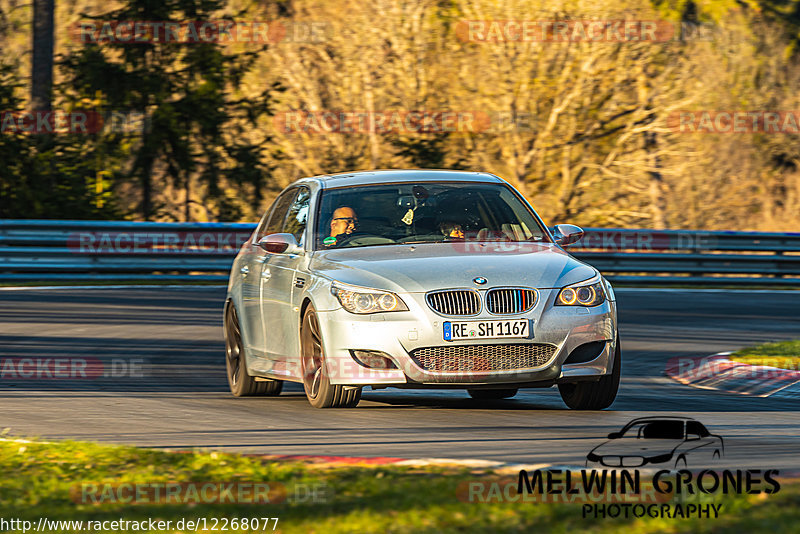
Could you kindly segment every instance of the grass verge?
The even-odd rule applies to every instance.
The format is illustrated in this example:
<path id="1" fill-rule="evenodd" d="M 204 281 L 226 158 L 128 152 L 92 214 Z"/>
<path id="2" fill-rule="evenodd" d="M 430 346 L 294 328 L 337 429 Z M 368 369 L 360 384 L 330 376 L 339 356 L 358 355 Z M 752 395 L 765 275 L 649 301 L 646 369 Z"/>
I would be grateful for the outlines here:
<path id="1" fill-rule="evenodd" d="M 786 483 L 777 495 L 748 495 L 723 498 L 723 508 L 718 519 L 663 519 L 659 518 L 601 519 L 582 519 L 581 504 L 536 504 L 528 502 L 464 502 L 458 498 L 459 488 L 469 481 L 488 480 L 493 474 L 471 472 L 467 469 L 380 467 L 356 467 L 321 469 L 304 464 L 267 461 L 259 458 L 211 452 L 172 453 L 145 449 L 74 442 L 55 443 L 0 441 L 0 519 L 19 518 L 37 523 L 38 519 L 97 521 L 158 519 L 176 524 L 181 518 L 279 518 L 278 532 L 424 532 L 573 532 L 577 531 L 654 533 L 659 532 L 795 532 L 800 516 L 800 483 Z M 126 484 L 152 484 L 182 482 L 204 482 L 269 483 L 272 488 L 284 487 L 284 501 L 271 504 L 194 503 L 138 504 L 107 499 Z M 317 488 L 317 498 L 310 497 L 309 488 Z M 75 532 L 50 528 L 49 532 Z M 175 527 L 157 532 L 177 532 Z"/>
<path id="2" fill-rule="evenodd" d="M 800 340 L 787 341 L 764 344 L 739 350 L 731 354 L 729 359 L 733 361 L 753 365 L 762 365 L 791 370 L 800 370 Z"/>

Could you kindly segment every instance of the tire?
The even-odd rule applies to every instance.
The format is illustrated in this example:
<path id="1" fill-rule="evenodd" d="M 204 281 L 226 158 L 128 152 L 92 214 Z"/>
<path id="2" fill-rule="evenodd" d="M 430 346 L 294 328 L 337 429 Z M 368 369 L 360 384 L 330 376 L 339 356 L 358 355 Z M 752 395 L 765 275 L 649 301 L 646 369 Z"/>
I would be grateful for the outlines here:
<path id="1" fill-rule="evenodd" d="M 354 408 L 360 401 L 362 388 L 330 384 L 327 368 L 325 364 L 324 345 L 317 315 L 313 305 L 309 305 L 303 315 L 300 331 L 301 353 L 301 369 L 304 389 L 309 402 L 314 408 Z"/>
<path id="2" fill-rule="evenodd" d="M 615 399 L 618 392 L 621 372 L 621 354 L 619 336 L 617 336 L 616 350 L 614 356 L 614 361 L 611 374 L 605 375 L 595 382 L 584 382 L 559 384 L 559 391 L 563 401 L 570 409 L 579 410 L 601 410 L 610 406 Z"/>
<path id="3" fill-rule="evenodd" d="M 473 399 L 484 400 L 497 400 L 514 397 L 518 393 L 518 388 L 509 388 L 507 389 L 468 389 L 467 392 Z"/>
<path id="4" fill-rule="evenodd" d="M 278 380 L 257 381 L 246 372 L 245 353 L 241 337 L 240 325 L 234 304 L 230 303 L 227 308 L 225 316 L 225 326 L 224 330 L 226 350 L 226 372 L 231 393 L 236 397 L 253 396 L 276 396 L 281 393 L 284 381 Z"/>

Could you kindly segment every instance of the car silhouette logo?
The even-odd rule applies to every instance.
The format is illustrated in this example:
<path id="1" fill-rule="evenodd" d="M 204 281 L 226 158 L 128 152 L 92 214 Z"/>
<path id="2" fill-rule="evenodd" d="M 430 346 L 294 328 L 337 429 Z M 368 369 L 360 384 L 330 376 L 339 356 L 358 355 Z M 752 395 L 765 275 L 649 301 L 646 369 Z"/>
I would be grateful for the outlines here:
<path id="1" fill-rule="evenodd" d="M 487 279 L 483 277 L 477 277 L 473 279 L 473 281 L 474 283 L 480 285 L 484 285 L 487 283 Z"/>
<path id="2" fill-rule="evenodd" d="M 691 418 L 662 416 L 635 419 L 627 424 L 619 431 L 608 434 L 608 441 L 594 448 L 587 456 L 586 467 L 639 467 L 647 465 L 664 464 L 677 469 L 686 468 L 691 462 L 695 465 L 718 461 L 724 455 L 724 446 L 722 437 L 710 433 L 702 423 Z"/>

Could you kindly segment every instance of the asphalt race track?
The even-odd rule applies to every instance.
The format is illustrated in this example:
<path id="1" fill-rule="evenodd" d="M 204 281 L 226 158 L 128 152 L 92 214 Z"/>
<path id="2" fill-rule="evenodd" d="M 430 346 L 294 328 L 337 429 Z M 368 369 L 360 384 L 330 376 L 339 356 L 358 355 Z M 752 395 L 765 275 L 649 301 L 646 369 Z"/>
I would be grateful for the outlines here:
<path id="1" fill-rule="evenodd" d="M 310 454 L 420 458 L 472 458 L 531 464 L 582 464 L 588 451 L 632 418 L 653 414 L 693 416 L 725 439 L 725 463 L 736 467 L 800 469 L 800 399 L 758 398 L 687 387 L 664 377 L 663 369 L 670 357 L 704 355 L 771 340 L 800 338 L 800 292 L 759 291 L 623 290 L 618 291 L 623 357 L 621 392 L 612 408 L 603 412 L 574 412 L 565 408 L 556 390 L 523 390 L 511 401 L 473 401 L 462 391 L 366 390 L 358 409 L 318 410 L 311 408 L 298 385 L 290 385 L 279 398 L 235 398 L 228 394 L 223 360 L 222 315 L 224 288 L 212 287 L 166 288 L 0 290 L 0 360 L 30 357 L 87 361 L 112 377 L 32 379 L 6 372 L 0 379 L 0 427 L 13 436 L 87 440 L 164 448 L 200 447 L 265 454 Z M 71 362 L 60 368 L 63 376 Z"/>

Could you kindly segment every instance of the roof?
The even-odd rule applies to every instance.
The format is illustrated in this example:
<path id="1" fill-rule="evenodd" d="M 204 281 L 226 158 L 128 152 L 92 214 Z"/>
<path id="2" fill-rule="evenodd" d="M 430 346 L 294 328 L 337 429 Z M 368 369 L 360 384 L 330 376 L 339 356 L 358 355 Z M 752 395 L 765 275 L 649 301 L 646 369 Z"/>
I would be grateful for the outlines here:
<path id="1" fill-rule="evenodd" d="M 439 182 L 443 181 L 462 182 L 488 182 L 503 183 L 502 179 L 490 173 L 465 171 L 418 169 L 399 169 L 397 170 L 381 170 L 350 172 L 316 176 L 314 178 L 320 181 L 324 188 L 354 186 L 371 184 L 405 182 Z"/>
<path id="2" fill-rule="evenodd" d="M 634 423 L 641 422 L 659 420 L 665 420 L 688 421 L 697 421 L 694 418 L 685 416 L 647 416 L 634 419 L 628 422 L 625 426 L 627 426 Z"/>

